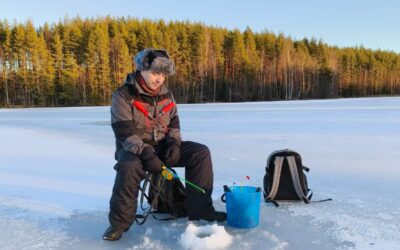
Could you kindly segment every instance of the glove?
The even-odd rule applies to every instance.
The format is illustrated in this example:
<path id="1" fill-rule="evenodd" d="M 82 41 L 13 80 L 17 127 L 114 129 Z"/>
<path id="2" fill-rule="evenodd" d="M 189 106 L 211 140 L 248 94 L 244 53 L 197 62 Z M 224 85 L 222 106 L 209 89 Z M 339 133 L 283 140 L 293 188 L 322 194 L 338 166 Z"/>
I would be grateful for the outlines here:
<path id="1" fill-rule="evenodd" d="M 162 172 L 161 172 L 163 177 L 167 180 L 170 181 L 174 178 L 174 175 L 173 174 L 167 167 L 163 166 L 162 168 Z"/>
<path id="2" fill-rule="evenodd" d="M 148 146 L 144 148 L 143 148 L 142 152 L 140 155 L 144 169 L 151 172 L 152 173 L 158 173 L 162 171 L 162 166 L 164 165 L 157 155 L 153 147 Z"/>
<path id="3" fill-rule="evenodd" d="M 180 158 L 180 143 L 175 140 L 170 140 L 172 141 L 167 142 L 167 146 L 166 151 L 164 155 L 164 160 L 165 164 L 169 167 L 171 167 L 175 166 L 178 162 Z"/>

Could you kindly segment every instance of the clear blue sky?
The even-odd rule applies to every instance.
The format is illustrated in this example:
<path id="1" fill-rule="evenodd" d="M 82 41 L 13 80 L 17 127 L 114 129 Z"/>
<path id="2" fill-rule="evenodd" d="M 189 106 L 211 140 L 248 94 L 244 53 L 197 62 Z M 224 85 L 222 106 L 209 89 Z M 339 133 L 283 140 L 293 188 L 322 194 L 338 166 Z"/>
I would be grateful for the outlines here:
<path id="1" fill-rule="evenodd" d="M 309 38 L 313 37 L 322 40 L 331 45 L 337 45 L 341 47 L 361 45 L 368 48 L 390 50 L 400 53 L 400 1 L 396 0 L 290 0 L 201 0 L 195 1 L 183 0 L 46 0 L 0 0 L 0 19 L 6 18 L 12 23 L 14 19 L 20 22 L 25 22 L 29 17 L 37 27 L 45 22 L 53 23 L 67 16 L 72 17 L 78 15 L 84 18 L 109 15 L 114 16 L 132 16 L 140 18 L 199 21 L 205 24 L 228 28 L 230 29 L 237 28 L 243 31 L 248 26 L 257 31 L 269 30 L 277 33 L 281 32 L 295 39 Z"/>

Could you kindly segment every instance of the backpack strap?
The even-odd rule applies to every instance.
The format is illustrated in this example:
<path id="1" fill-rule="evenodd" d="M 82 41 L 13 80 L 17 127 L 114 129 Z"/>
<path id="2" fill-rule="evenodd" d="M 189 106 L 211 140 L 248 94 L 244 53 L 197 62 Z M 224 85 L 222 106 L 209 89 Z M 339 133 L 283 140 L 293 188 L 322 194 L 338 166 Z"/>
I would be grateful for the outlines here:
<path id="1" fill-rule="evenodd" d="M 158 197 L 164 187 L 164 182 L 165 184 L 166 180 L 161 174 L 159 174 L 154 177 L 159 179 L 157 179 L 157 185 L 155 190 L 158 190 L 157 195 L 158 193 L 158 195 L 154 197 L 155 201 L 153 201 L 152 206 L 153 210 L 151 212 L 153 218 L 160 221 L 168 221 L 172 220 L 177 219 L 177 216 L 159 211 L 154 209 L 155 207 L 156 209 L 159 199 L 158 201 Z M 161 217 L 157 216 L 156 215 L 156 214 L 165 215 Z M 172 172 L 175 173 L 176 172 L 171 169 Z"/>
<path id="2" fill-rule="evenodd" d="M 160 176 L 153 174 L 147 174 L 141 186 L 138 187 L 141 192 L 140 199 L 140 206 L 144 213 L 142 214 L 136 214 L 135 222 L 136 221 L 138 225 L 143 225 L 146 221 L 150 213 L 154 219 L 161 221 L 170 221 L 179 218 L 175 215 L 157 211 L 153 208 L 157 206 L 158 198 L 166 182 L 166 179 Z M 146 193 L 147 185 L 152 188 L 155 192 L 152 202 L 150 204 L 150 197 Z M 151 178 L 158 178 L 155 186 L 153 182 L 152 184 Z M 146 198 L 149 207 L 144 207 L 144 198 Z M 165 216 L 160 217 L 155 214 L 163 215 Z"/>
<path id="3" fill-rule="evenodd" d="M 287 157 L 286 157 L 291 174 L 292 179 L 293 183 L 296 193 L 300 199 L 304 200 L 304 202 L 308 203 L 310 202 L 309 198 L 311 198 L 312 194 L 312 190 L 308 190 L 308 196 L 305 195 L 301 187 L 297 165 L 294 157 L 293 156 L 289 156 Z"/>
<path id="4" fill-rule="evenodd" d="M 277 193 L 280 181 L 280 179 L 282 168 L 284 157 L 276 157 L 274 162 L 275 166 L 274 171 L 273 181 L 271 189 L 266 199 L 271 200 L 273 200 L 275 197 Z"/>
<path id="5" fill-rule="evenodd" d="M 139 185 L 139 189 L 141 194 L 140 197 L 140 205 L 142 210 L 145 211 L 149 208 L 148 207 L 144 207 L 144 199 L 145 197 L 147 201 L 151 200 L 150 199 L 146 193 L 147 187 L 148 184 L 149 186 L 151 175 L 146 173 L 146 175 L 142 184 L 143 185 Z M 146 202 L 148 203 L 150 202 Z"/>

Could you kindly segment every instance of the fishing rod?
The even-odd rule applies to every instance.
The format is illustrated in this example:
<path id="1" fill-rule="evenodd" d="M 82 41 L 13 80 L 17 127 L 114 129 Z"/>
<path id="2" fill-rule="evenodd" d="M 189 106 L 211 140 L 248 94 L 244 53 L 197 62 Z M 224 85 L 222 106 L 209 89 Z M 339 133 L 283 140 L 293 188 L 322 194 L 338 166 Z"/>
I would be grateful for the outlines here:
<path id="1" fill-rule="evenodd" d="M 188 184 L 192 187 L 201 192 L 204 194 L 206 193 L 204 189 L 203 189 L 191 182 L 179 176 L 171 171 L 165 166 L 163 166 L 162 169 L 162 176 L 166 179 L 170 181 L 171 180 L 174 178 L 180 179 L 181 180 Z"/>

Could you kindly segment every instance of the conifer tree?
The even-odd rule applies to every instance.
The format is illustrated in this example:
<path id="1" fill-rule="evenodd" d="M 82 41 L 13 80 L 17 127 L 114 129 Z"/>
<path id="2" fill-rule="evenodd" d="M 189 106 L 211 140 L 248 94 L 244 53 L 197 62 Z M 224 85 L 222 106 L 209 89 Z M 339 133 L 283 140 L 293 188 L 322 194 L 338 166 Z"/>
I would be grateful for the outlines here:
<path id="1" fill-rule="evenodd" d="M 11 79 L 10 75 L 11 49 L 11 43 L 10 41 L 11 37 L 11 33 L 9 25 L 7 21 L 3 22 L 0 19 L 0 65 L 1 81 L 1 85 L 2 85 L 0 98 L 2 103 L 7 107 L 10 105 L 10 91 L 9 82 Z"/>
<path id="2" fill-rule="evenodd" d="M 104 104 L 108 103 L 111 96 L 110 72 L 109 47 L 109 40 L 107 27 L 106 23 L 96 23 L 90 33 L 88 42 L 87 51 L 87 75 L 88 86 L 90 86 L 91 94 L 91 101 L 90 103 L 95 105 Z"/>
<path id="3" fill-rule="evenodd" d="M 128 47 L 125 42 L 121 35 L 117 32 L 111 39 L 110 46 L 110 59 L 111 81 L 111 89 L 114 89 L 122 83 L 125 78 L 126 74 L 132 71 L 132 61 L 130 56 Z"/>
<path id="4" fill-rule="evenodd" d="M 256 82 L 256 77 L 259 70 L 260 61 L 261 61 L 257 52 L 255 38 L 252 31 L 250 27 L 247 27 L 243 34 L 244 38 L 245 51 L 244 62 L 244 68 L 245 72 L 244 76 L 243 89 L 244 100 L 246 101 L 255 99 L 252 97 L 257 95 L 258 90 L 257 86 L 253 88 L 252 83 Z M 248 94 L 249 89 L 250 91 L 250 98 Z"/>
<path id="5" fill-rule="evenodd" d="M 55 105 L 59 105 L 60 93 L 64 92 L 64 87 L 65 83 L 62 72 L 63 70 L 63 63 L 64 59 L 62 42 L 58 33 L 54 33 L 52 43 L 51 45 L 52 49 L 52 56 L 54 63 L 54 88 L 55 94 L 54 92 L 55 100 Z"/>
<path id="6" fill-rule="evenodd" d="M 227 102 L 244 100 L 240 92 L 239 87 L 243 81 L 242 72 L 244 64 L 245 52 L 245 47 L 244 43 L 243 36 L 239 30 L 235 29 L 234 31 L 230 31 L 227 36 L 225 40 L 224 47 L 226 59 L 226 65 L 225 63 L 226 71 L 226 78 L 230 80 L 228 80 L 227 97 L 228 97 Z"/>
<path id="7" fill-rule="evenodd" d="M 11 57 L 11 71 L 14 76 L 13 79 L 12 86 L 14 94 L 13 103 L 16 105 L 28 105 L 27 99 L 28 89 L 26 84 L 27 80 L 27 61 L 25 47 L 25 32 L 24 28 L 22 24 L 15 24 L 12 29 L 11 36 L 12 59 Z"/>
<path id="8" fill-rule="evenodd" d="M 212 91 L 210 91 L 212 94 L 212 101 L 216 103 L 217 95 L 219 100 L 219 92 L 218 94 L 217 86 L 218 82 L 222 82 L 223 80 L 222 74 L 223 70 L 224 63 L 223 48 L 224 37 L 225 30 L 219 30 L 214 28 L 210 28 L 210 42 L 208 58 L 209 62 L 208 62 L 210 74 L 208 74 L 212 76 Z"/>
<path id="9" fill-rule="evenodd" d="M 32 22 L 28 20 L 25 26 L 25 49 L 27 60 L 27 75 L 25 85 L 27 93 L 27 105 L 36 105 L 40 103 L 41 96 L 40 81 L 40 71 L 41 65 L 39 62 L 38 40 L 36 32 Z"/>
<path id="10" fill-rule="evenodd" d="M 175 27 L 177 39 L 179 45 L 178 50 L 174 57 L 175 63 L 177 66 L 177 76 L 174 76 L 181 84 L 180 88 L 178 88 L 177 95 L 179 101 L 184 103 L 193 102 L 189 93 L 190 87 L 193 80 L 192 79 L 193 75 L 191 74 L 192 70 L 192 65 L 190 59 L 190 46 L 189 41 L 188 32 L 184 23 L 179 22 L 175 23 Z"/>
<path id="11" fill-rule="evenodd" d="M 63 90 L 60 94 L 59 99 L 60 104 L 64 106 L 71 106 L 80 102 L 80 90 L 78 84 L 79 73 L 79 69 L 74 53 L 69 51 L 64 56 L 63 61 L 62 76 L 64 84 L 63 86 Z"/>
<path id="12" fill-rule="evenodd" d="M 202 25 L 198 24 L 193 27 L 189 34 L 190 34 L 189 38 L 191 61 L 192 65 L 191 68 L 193 71 L 189 73 L 194 77 L 191 78 L 193 102 L 202 102 L 203 100 L 204 85 L 206 80 L 207 74 L 207 67 L 208 41 L 209 37 L 208 32 Z"/>

